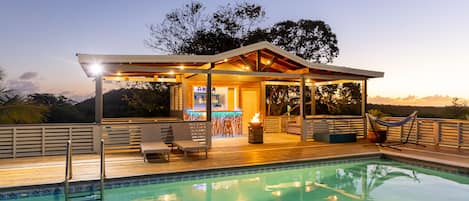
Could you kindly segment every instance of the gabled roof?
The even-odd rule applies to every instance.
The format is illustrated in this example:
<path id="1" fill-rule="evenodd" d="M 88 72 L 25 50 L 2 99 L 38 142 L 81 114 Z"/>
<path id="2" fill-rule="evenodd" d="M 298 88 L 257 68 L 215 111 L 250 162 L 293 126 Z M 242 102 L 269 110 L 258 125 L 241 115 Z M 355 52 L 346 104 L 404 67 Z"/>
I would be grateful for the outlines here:
<path id="1" fill-rule="evenodd" d="M 326 71 L 338 73 L 342 73 L 373 78 L 383 77 L 385 73 L 381 72 L 333 65 L 313 63 L 280 48 L 268 42 L 264 41 L 231 50 L 213 55 L 107 55 L 85 54 L 77 54 L 79 62 L 82 66 L 87 74 L 90 75 L 86 68 L 90 64 L 98 62 L 104 64 L 129 64 L 140 63 L 138 64 L 146 63 L 150 64 L 161 63 L 194 64 L 204 64 L 214 62 L 214 63 L 222 61 L 228 58 L 236 57 L 242 55 L 256 51 L 266 49 L 276 54 L 283 56 L 296 63 L 313 70 Z"/>

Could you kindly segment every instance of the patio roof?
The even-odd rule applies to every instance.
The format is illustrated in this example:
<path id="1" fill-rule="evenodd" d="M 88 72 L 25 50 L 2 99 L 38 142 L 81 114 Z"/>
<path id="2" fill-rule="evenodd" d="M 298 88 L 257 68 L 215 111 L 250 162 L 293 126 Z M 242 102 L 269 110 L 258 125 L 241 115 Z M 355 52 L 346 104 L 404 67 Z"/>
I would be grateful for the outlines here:
<path id="1" fill-rule="evenodd" d="M 280 48 L 268 42 L 260 42 L 256 43 L 213 55 L 112 55 L 90 54 L 77 54 L 78 60 L 88 77 L 95 77 L 91 72 L 91 66 L 96 63 L 102 64 L 109 75 L 123 71 L 135 73 L 136 72 L 164 72 L 172 69 L 178 70 L 176 66 L 185 66 L 189 68 L 182 70 L 187 73 L 202 73 L 209 69 L 209 63 L 221 64 L 228 61 L 235 63 L 241 63 L 250 64 L 249 57 L 256 56 L 252 53 L 260 52 L 262 59 L 276 64 L 269 65 L 281 72 L 273 74 L 280 74 L 287 71 L 291 74 L 306 74 L 301 70 L 306 69 L 308 74 L 322 74 L 335 76 L 339 75 L 354 76 L 366 78 L 376 78 L 385 76 L 383 72 L 374 71 L 333 65 L 313 63 Z M 238 71 L 240 74 L 246 74 L 247 72 Z M 231 72 L 238 72 L 236 70 Z"/>

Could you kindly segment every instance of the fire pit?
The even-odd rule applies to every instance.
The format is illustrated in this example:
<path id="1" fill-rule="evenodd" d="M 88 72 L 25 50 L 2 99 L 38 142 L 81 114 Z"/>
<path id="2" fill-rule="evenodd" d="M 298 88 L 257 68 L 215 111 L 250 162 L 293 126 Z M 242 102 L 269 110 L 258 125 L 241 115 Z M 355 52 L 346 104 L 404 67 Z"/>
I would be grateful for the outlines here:
<path id="1" fill-rule="evenodd" d="M 262 144 L 263 142 L 263 127 L 261 121 L 260 123 L 259 115 L 261 114 L 257 113 L 256 113 L 249 123 L 249 133 L 248 142 L 251 144 Z"/>

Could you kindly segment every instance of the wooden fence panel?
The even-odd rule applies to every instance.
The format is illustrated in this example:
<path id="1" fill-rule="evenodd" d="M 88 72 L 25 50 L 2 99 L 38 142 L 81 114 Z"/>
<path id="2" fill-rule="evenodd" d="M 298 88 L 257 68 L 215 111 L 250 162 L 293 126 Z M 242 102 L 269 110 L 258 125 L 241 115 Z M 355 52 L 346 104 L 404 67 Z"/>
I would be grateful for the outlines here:
<path id="1" fill-rule="evenodd" d="M 308 119 L 303 121 L 305 127 L 306 135 L 306 140 L 313 140 L 314 132 L 325 132 L 337 134 L 342 134 L 355 133 L 359 136 L 365 136 L 365 122 L 363 118 L 332 118 L 328 119 L 324 118 L 319 118 L 317 119 Z"/>
<path id="2" fill-rule="evenodd" d="M 417 120 L 418 125 L 415 123 L 409 138 L 409 142 L 416 142 L 420 144 L 432 146 L 440 146 L 456 148 L 469 148 L 469 120 L 445 119 L 419 118 Z M 388 136 L 392 139 L 399 139 L 400 134 L 401 130 L 400 127 L 397 127 L 389 129 Z M 410 128 L 410 122 L 404 126 L 403 138 L 407 136 L 408 129 Z M 402 117 L 389 117 L 384 119 L 387 121 L 398 121 L 402 119 Z"/>
<path id="3" fill-rule="evenodd" d="M 280 116 L 268 116 L 264 118 L 264 132 L 267 133 L 278 133 L 282 132 L 282 117 Z"/>
<path id="4" fill-rule="evenodd" d="M 93 153 L 94 149 L 93 145 L 94 141 L 94 133 L 93 131 L 94 125 L 75 125 L 71 124 L 69 125 L 40 125 L 36 126 L 22 125 L 6 127 L 0 127 L 0 158 L 22 157 L 35 156 L 58 155 L 65 154 L 65 150 L 66 142 L 70 139 L 72 139 L 72 146 L 74 153 Z"/>
<path id="5" fill-rule="evenodd" d="M 460 147 L 465 148 L 469 148 L 469 123 L 461 123 L 461 127 L 460 128 L 461 132 L 460 141 Z"/>
<path id="6" fill-rule="evenodd" d="M 107 153 L 126 152 L 138 152 L 140 147 L 141 137 L 141 125 L 135 124 L 113 124 L 109 125 L 102 125 L 102 137 L 105 143 L 105 150 Z"/>
<path id="7" fill-rule="evenodd" d="M 13 157 L 13 144 L 14 128 L 0 128 L 0 158 L 8 158 Z"/>
<path id="8" fill-rule="evenodd" d="M 105 149 L 106 153 L 140 152 L 140 148 L 142 128 L 145 124 L 121 123 L 114 124 L 108 124 L 102 126 L 103 138 L 105 142 Z M 198 142 L 202 144 L 208 144 L 207 131 L 207 122 L 186 122 L 190 127 L 191 132 L 193 140 Z M 171 128 L 172 123 L 154 123 L 158 124 L 161 130 L 162 139 L 165 143 L 170 144 L 173 140 L 173 135 Z"/>

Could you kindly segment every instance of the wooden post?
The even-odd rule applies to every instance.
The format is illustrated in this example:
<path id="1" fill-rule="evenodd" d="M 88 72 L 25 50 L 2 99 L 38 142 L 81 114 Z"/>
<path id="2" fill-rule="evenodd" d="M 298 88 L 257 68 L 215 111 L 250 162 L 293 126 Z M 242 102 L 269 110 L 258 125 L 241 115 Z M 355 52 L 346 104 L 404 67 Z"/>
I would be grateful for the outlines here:
<path id="1" fill-rule="evenodd" d="M 367 80 L 363 80 L 362 83 L 362 112 L 362 116 L 364 119 L 364 137 L 367 138 L 368 128 L 368 121 L 366 120 L 367 104 Z"/>
<path id="2" fill-rule="evenodd" d="M 418 120 L 419 119 L 414 120 L 417 122 L 415 122 L 416 124 L 416 144 L 420 143 L 419 142 L 420 137 L 421 139 L 420 134 L 420 124 Z"/>
<path id="3" fill-rule="evenodd" d="M 458 141 L 458 148 L 461 148 L 463 142 L 462 127 L 463 122 L 462 124 L 462 122 L 458 122 L 457 125 Z"/>
<path id="4" fill-rule="evenodd" d="M 211 130 L 212 122 L 211 124 L 212 116 L 212 82 L 211 71 L 209 71 L 207 72 L 207 76 L 206 97 L 206 121 L 208 125 L 207 126 L 207 145 L 210 147 L 212 143 L 211 140 L 212 140 L 211 136 L 212 136 Z M 214 63 L 210 63 L 210 67 L 212 70 L 215 66 L 215 64 Z"/>
<path id="5" fill-rule="evenodd" d="M 305 87 L 305 80 L 304 76 L 301 76 L 300 81 L 300 108 L 301 126 L 301 133 L 302 137 L 301 138 L 302 142 L 304 142 L 306 141 L 307 131 L 305 125 L 305 97 L 304 93 Z"/>
<path id="6" fill-rule="evenodd" d="M 362 116 L 366 116 L 365 115 L 367 111 L 367 80 L 363 80 L 362 83 Z"/>
<path id="7" fill-rule="evenodd" d="M 311 105 L 311 115 L 315 115 L 316 113 L 316 104 L 315 99 L 316 87 L 315 83 L 312 83 L 311 88 L 311 102 L 312 100 Z"/>
<path id="8" fill-rule="evenodd" d="M 308 120 L 304 119 L 302 120 L 301 129 L 301 140 L 302 142 L 306 142 L 307 141 L 308 131 L 308 127 L 309 125 L 307 124 L 311 124 L 313 123 L 312 120 Z"/>
<path id="9" fill-rule="evenodd" d="M 209 71 L 207 74 L 206 92 L 206 121 L 211 121 L 211 115 L 212 117 L 211 111 L 212 113 L 212 91 L 212 83 L 211 74 Z M 209 64 L 211 65 L 211 66 L 215 64 L 213 63 Z"/>
<path id="10" fill-rule="evenodd" d="M 256 71 L 259 72 L 260 72 L 262 67 L 261 64 L 261 50 L 257 50 L 256 55 Z"/>
<path id="11" fill-rule="evenodd" d="M 100 142 L 103 138 L 102 133 L 102 125 L 95 125 L 92 127 L 93 137 L 93 152 L 96 153 L 100 153 L 100 147 L 99 149 L 100 143 Z"/>
<path id="12" fill-rule="evenodd" d="M 45 127 L 42 127 L 41 130 L 41 142 L 42 152 L 42 156 L 46 155 L 45 154 L 46 147 L 45 146 Z"/>
<path id="13" fill-rule="evenodd" d="M 305 98 L 304 94 L 305 86 L 305 78 L 302 76 L 301 75 L 300 82 L 300 115 L 303 121 L 305 118 Z"/>
<path id="14" fill-rule="evenodd" d="M 364 139 L 367 139 L 367 134 L 368 126 L 367 121 L 368 121 L 366 116 L 362 119 L 363 127 L 363 135 Z"/>
<path id="15" fill-rule="evenodd" d="M 99 124 L 102 123 L 103 113 L 103 80 L 101 75 L 100 75 L 96 77 L 95 82 L 95 122 Z"/>
<path id="16" fill-rule="evenodd" d="M 207 132 L 206 138 L 206 142 L 208 147 L 211 148 L 212 142 L 212 126 L 211 122 L 206 122 L 206 134 Z"/>
<path id="17" fill-rule="evenodd" d="M 433 124 L 434 140 L 434 145 L 438 147 L 440 142 L 440 122 L 436 121 Z"/>
<path id="18" fill-rule="evenodd" d="M 263 114 L 265 120 L 266 115 L 267 117 L 266 99 L 266 86 L 265 81 L 263 81 L 261 82 L 260 97 L 260 101 L 261 105 L 260 106 L 261 114 Z"/>
<path id="19" fill-rule="evenodd" d="M 12 141 L 12 154 L 13 158 L 16 158 L 16 128 L 13 128 Z"/>

